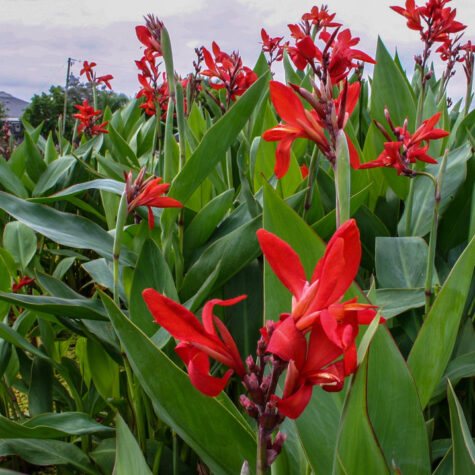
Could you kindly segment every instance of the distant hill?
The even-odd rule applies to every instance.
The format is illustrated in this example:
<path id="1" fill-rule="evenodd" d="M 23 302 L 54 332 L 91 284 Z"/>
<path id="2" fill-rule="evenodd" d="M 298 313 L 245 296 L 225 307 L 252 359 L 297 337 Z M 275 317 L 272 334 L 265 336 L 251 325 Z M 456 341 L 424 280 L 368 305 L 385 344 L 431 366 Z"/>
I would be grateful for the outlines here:
<path id="1" fill-rule="evenodd" d="M 3 91 L 0 91 L 0 102 L 4 104 L 4 108 L 6 113 L 6 118 L 15 120 L 19 120 L 22 115 L 24 110 L 29 104 L 29 102 L 22 100 L 11 95 Z"/>

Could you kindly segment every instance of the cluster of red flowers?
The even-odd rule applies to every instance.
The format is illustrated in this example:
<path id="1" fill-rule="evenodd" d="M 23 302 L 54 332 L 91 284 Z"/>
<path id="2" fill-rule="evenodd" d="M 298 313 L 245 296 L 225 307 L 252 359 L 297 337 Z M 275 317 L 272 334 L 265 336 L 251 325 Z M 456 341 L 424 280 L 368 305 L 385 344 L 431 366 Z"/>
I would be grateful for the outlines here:
<path id="1" fill-rule="evenodd" d="M 376 160 L 362 164 L 358 168 L 391 167 L 396 169 L 399 175 L 413 176 L 418 173 L 410 168 L 410 164 L 414 163 L 418 160 L 428 163 L 436 163 L 438 162 L 427 154 L 430 140 L 440 139 L 450 134 L 442 129 L 433 129 L 440 117 L 441 113 L 439 112 L 429 119 L 425 120 L 419 128 L 411 135 L 407 130 L 407 118 L 402 127 L 398 126 L 394 126 L 387 109 L 385 109 L 385 115 L 389 125 L 396 139 L 395 142 L 382 125 L 376 122 L 377 127 L 385 136 L 388 141 L 384 143 L 384 149 Z M 426 142 L 424 147 L 421 142 Z"/>
<path id="2" fill-rule="evenodd" d="M 111 74 L 100 76 L 96 76 L 96 72 L 93 69 L 96 65 L 95 61 L 90 63 L 87 61 L 83 61 L 83 67 L 80 72 L 81 77 L 84 73 L 86 76 L 88 81 L 94 84 L 104 83 L 109 89 L 112 89 L 110 84 L 110 80 L 114 78 Z"/>
<path id="3" fill-rule="evenodd" d="M 288 42 L 284 44 L 281 44 L 283 37 L 270 37 L 263 27 L 261 30 L 262 46 L 262 51 L 269 55 L 268 63 L 270 67 L 274 61 L 281 61 L 283 58 L 284 49 L 288 46 Z"/>
<path id="4" fill-rule="evenodd" d="M 450 39 L 449 34 L 456 33 L 466 28 L 466 26 L 455 20 L 456 10 L 449 7 L 444 6 L 452 0 L 430 0 L 423 6 L 417 7 L 414 0 L 406 0 L 405 8 L 398 6 L 391 6 L 392 9 L 407 19 L 407 27 L 413 30 L 419 31 L 423 40 L 430 45 L 436 42 L 447 43 Z"/>
<path id="5" fill-rule="evenodd" d="M 147 206 L 148 210 L 148 222 L 151 230 L 154 226 L 154 216 L 152 211 L 152 207 L 160 208 L 179 207 L 183 207 L 180 202 L 170 197 L 162 196 L 169 190 L 170 184 L 166 183 L 161 183 L 162 178 L 153 176 L 144 180 L 146 167 L 143 167 L 133 182 L 133 175 L 131 171 L 127 174 L 124 170 L 125 181 L 125 190 L 128 206 L 128 213 L 130 213 L 136 208 L 140 206 Z"/>
<path id="6" fill-rule="evenodd" d="M 165 72 L 160 73 L 159 70 L 160 63 L 156 62 L 158 58 L 162 57 L 161 40 L 161 32 L 163 28 L 163 23 L 151 14 L 144 18 L 146 21 L 146 26 L 140 25 L 136 27 L 136 35 L 140 42 L 146 47 L 143 57 L 139 60 L 135 62 L 140 72 L 138 75 L 139 82 L 142 87 L 137 94 L 136 98 L 145 97 L 145 102 L 139 106 L 149 115 L 154 115 L 158 109 L 162 112 L 161 117 L 166 116 L 169 98 L 169 89 Z M 181 80 L 183 88 L 186 88 L 188 79 Z M 186 100 L 185 102 L 185 111 L 186 109 Z"/>
<path id="7" fill-rule="evenodd" d="M 80 112 L 72 115 L 73 118 L 77 118 L 80 122 L 79 124 L 78 131 L 90 136 L 95 135 L 102 133 L 109 133 L 104 127 L 109 123 L 106 121 L 100 124 L 101 125 L 96 124 L 98 116 L 101 114 L 101 110 L 94 110 L 93 106 L 89 105 L 87 99 L 85 99 L 82 106 L 80 105 L 74 105 Z"/>
<path id="8" fill-rule="evenodd" d="M 319 86 L 312 81 L 313 93 L 292 83 L 289 87 L 275 81 L 270 82 L 271 100 L 283 123 L 265 132 L 263 138 L 269 141 L 277 141 L 275 172 L 277 178 L 282 178 L 288 170 L 290 159 L 290 151 L 295 138 L 305 138 L 312 140 L 331 164 L 335 166 L 336 154 L 336 140 L 339 130 L 343 130 L 359 98 L 360 88 L 359 82 L 348 85 L 347 78 L 351 70 L 360 66 L 355 60 L 372 63 L 376 62 L 365 53 L 353 48 L 360 40 L 352 37 L 349 29 L 340 31 L 341 24 L 334 22 L 335 14 L 330 14 L 325 5 L 320 9 L 315 6 L 310 12 L 303 15 L 300 24 L 288 25 L 292 36 L 296 41 L 295 46 L 285 46 L 297 69 L 304 70 L 308 65 L 320 82 Z M 358 152 L 351 141 L 347 138 L 350 154 L 351 165 L 357 169 L 359 162 Z M 318 34 L 325 45 L 322 51 L 316 44 L 313 39 Z M 340 84 L 340 91 L 337 98 L 333 98 L 333 86 Z M 307 110 L 296 93 L 308 102 L 313 110 Z M 326 29 L 334 28 L 332 34 Z"/>
<path id="9" fill-rule="evenodd" d="M 305 89 L 294 85 L 290 87 L 275 81 L 270 81 L 270 88 L 271 100 L 281 119 L 286 122 L 278 125 L 266 131 L 262 136 L 266 141 L 279 141 L 276 152 L 275 174 L 277 178 L 283 177 L 288 169 L 290 161 L 290 151 L 295 138 L 306 138 L 313 141 L 333 165 L 335 161 L 335 150 L 334 145 L 337 131 L 344 128 L 359 98 L 360 84 L 356 82 L 348 86 L 346 80 L 338 97 L 333 100 L 331 84 L 323 85 L 320 90 L 315 86 L 316 98 Z M 348 140 L 351 166 L 358 169 L 359 159 L 355 146 Z M 314 109 L 310 111 L 305 108 L 294 90 L 307 100 Z M 330 142 L 325 134 L 326 129 L 330 136 Z"/>
<path id="10" fill-rule="evenodd" d="M 209 84 L 214 90 L 225 89 L 227 93 L 226 97 L 228 106 L 237 97 L 241 95 L 257 80 L 257 76 L 250 68 L 243 66 L 241 58 L 237 51 L 230 54 L 224 53 L 214 41 L 211 48 L 215 59 L 205 47 L 201 48 L 205 63 L 208 69 L 201 72 L 201 74 L 210 78 Z"/>
<path id="11" fill-rule="evenodd" d="M 155 320 L 179 341 L 176 351 L 187 367 L 191 381 L 196 388 L 208 396 L 217 396 L 225 387 L 233 371 L 242 378 L 251 398 L 242 397 L 242 402 L 250 415 L 275 414 L 276 407 L 281 416 L 297 418 L 309 402 L 314 385 L 319 385 L 327 391 L 338 391 L 342 389 L 345 377 L 354 372 L 357 364 L 355 340 L 361 324 L 369 324 L 376 315 L 373 305 L 357 303 L 355 299 L 340 303 L 342 297 L 356 276 L 361 257 L 361 247 L 358 229 L 354 220 L 349 220 L 339 228 L 329 242 L 323 257 L 317 264 L 309 283 L 299 257 L 288 244 L 273 234 L 262 229 L 258 231 L 258 239 L 264 255 L 279 279 L 292 294 L 292 310 L 290 314 L 281 314 L 279 322 L 269 322 L 261 331 L 262 337 L 258 344 L 258 355 L 261 361 L 258 366 L 251 357 L 246 358 L 247 371 L 231 335 L 221 320 L 212 313 L 214 305 L 229 306 L 244 300 L 245 295 L 227 300 L 212 300 L 205 305 L 202 314 L 202 322 L 186 308 L 152 289 L 146 289 L 142 294 Z M 274 376 L 264 376 L 263 365 L 270 361 L 278 370 L 278 376 L 287 368 L 284 390 L 281 398 L 274 395 L 275 385 L 270 381 Z M 231 368 L 221 378 L 210 375 L 209 356 Z M 310 334 L 307 342 L 306 334 Z"/>
<path id="12" fill-rule="evenodd" d="M 19 281 L 18 283 L 14 283 L 12 287 L 12 291 L 15 292 L 16 292 L 25 286 L 29 285 L 30 284 L 35 281 L 35 278 L 30 278 L 27 276 L 22 276 Z"/>

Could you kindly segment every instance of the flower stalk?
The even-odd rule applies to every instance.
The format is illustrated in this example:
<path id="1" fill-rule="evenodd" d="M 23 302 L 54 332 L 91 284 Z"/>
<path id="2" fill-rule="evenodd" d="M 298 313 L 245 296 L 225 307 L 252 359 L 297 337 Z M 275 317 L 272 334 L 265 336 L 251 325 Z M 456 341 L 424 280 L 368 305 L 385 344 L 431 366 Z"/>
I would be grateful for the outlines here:
<path id="1" fill-rule="evenodd" d="M 436 180 L 431 176 L 434 183 L 434 207 L 432 223 L 429 242 L 429 249 L 426 274 L 425 295 L 425 315 L 427 316 L 431 305 L 433 296 L 432 287 L 433 271 L 435 263 L 435 254 L 437 237 L 437 233 L 439 217 L 439 208 L 441 197 L 442 186 L 446 168 L 448 154 L 449 150 L 446 149 L 441 163 L 439 172 Z"/>

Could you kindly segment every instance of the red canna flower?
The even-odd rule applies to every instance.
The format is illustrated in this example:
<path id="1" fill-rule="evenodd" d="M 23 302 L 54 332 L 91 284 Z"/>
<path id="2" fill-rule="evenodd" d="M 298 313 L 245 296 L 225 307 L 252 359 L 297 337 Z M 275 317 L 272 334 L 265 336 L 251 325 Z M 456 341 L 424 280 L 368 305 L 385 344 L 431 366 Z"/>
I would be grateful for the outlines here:
<path id="1" fill-rule="evenodd" d="M 282 397 L 271 396 L 277 406 L 280 413 L 292 419 L 298 418 L 309 402 L 313 391 L 313 386 L 318 385 L 323 389 L 330 392 L 340 391 L 343 387 L 346 374 L 344 368 L 343 360 L 334 361 L 342 355 L 341 349 L 328 338 L 319 322 L 316 322 L 312 325 L 308 342 L 303 333 L 297 329 L 293 318 L 287 317 L 274 330 L 268 346 L 267 351 L 289 362 Z"/>
<path id="2" fill-rule="evenodd" d="M 177 346 L 175 350 L 187 367 L 191 382 L 202 393 L 211 397 L 217 396 L 225 387 L 234 370 L 241 378 L 245 376 L 246 371 L 233 338 L 221 320 L 212 313 L 214 305 L 228 306 L 233 305 L 246 298 L 245 294 L 232 299 L 224 300 L 214 299 L 205 304 L 202 314 L 202 323 L 186 308 L 152 289 L 144 289 L 143 296 L 145 301 L 156 322 L 162 326 L 175 338 L 181 341 Z M 209 374 L 209 356 L 231 368 L 222 378 L 214 377 Z"/>
<path id="3" fill-rule="evenodd" d="M 78 131 L 90 136 L 95 135 L 102 133 L 109 133 L 104 127 L 109 123 L 107 121 L 102 123 L 99 125 L 96 124 L 97 117 L 101 114 L 101 110 L 94 110 L 94 107 L 89 105 L 87 99 L 85 99 L 82 106 L 80 105 L 74 105 L 80 112 L 72 115 L 73 118 L 77 118 L 80 122 L 78 127 Z"/>
<path id="4" fill-rule="evenodd" d="M 331 78 L 332 84 L 336 84 L 347 77 L 350 71 L 358 65 L 354 60 L 375 64 L 375 60 L 361 50 L 351 48 L 358 44 L 360 40 L 356 37 L 352 38 L 349 28 L 338 33 L 336 40 L 329 32 L 323 31 L 319 37 L 327 43 L 326 49 L 331 48 L 330 59 L 327 70 Z M 324 56 L 317 47 L 317 58 L 320 62 L 324 62 Z"/>
<path id="5" fill-rule="evenodd" d="M 375 314 L 373 305 L 357 303 L 353 300 L 339 304 L 340 300 L 356 276 L 361 257 L 361 247 L 358 228 L 354 219 L 350 219 L 340 226 L 328 243 L 324 255 L 318 262 L 308 283 L 304 269 L 299 257 L 287 243 L 268 231 L 261 229 L 256 233 L 263 253 L 274 272 L 282 283 L 293 294 L 291 315 L 295 321 L 297 330 L 308 331 L 316 320 L 321 320 L 321 313 L 328 310 L 341 327 L 346 327 L 345 331 L 349 331 L 349 324 L 353 329 L 353 320 L 354 314 L 349 312 L 356 312 L 357 321 L 361 324 L 370 323 Z M 323 325 L 324 330 L 329 332 L 327 336 L 337 342 L 334 331 L 329 325 Z M 341 348 L 348 351 L 347 342 Z"/>
<path id="6" fill-rule="evenodd" d="M 112 88 L 109 81 L 113 79 L 113 76 L 109 74 L 103 76 L 97 77 L 97 83 L 101 83 L 102 81 L 109 89 L 113 89 Z"/>
<path id="7" fill-rule="evenodd" d="M 309 171 L 307 166 L 308 165 L 304 164 L 300 166 L 300 169 L 303 180 L 304 179 L 309 175 Z"/>
<path id="8" fill-rule="evenodd" d="M 209 51 L 203 47 L 201 49 L 207 69 L 200 73 L 210 78 L 210 86 L 217 90 L 225 88 L 227 92 L 227 100 L 228 104 L 238 96 L 242 95 L 257 79 L 257 75 L 249 68 L 242 65 L 242 60 L 238 53 L 234 52 L 229 55 L 221 50 L 216 42 L 212 42 L 212 48 L 214 59 Z"/>
<path id="9" fill-rule="evenodd" d="M 329 160 L 333 164 L 335 160 L 334 144 L 331 146 L 323 130 L 329 131 L 329 137 L 335 137 L 338 130 L 344 128 L 359 98 L 360 85 L 356 82 L 349 86 L 345 84 L 337 99 L 324 100 L 321 92 L 319 98 L 315 98 L 310 92 L 297 86 L 288 87 L 276 81 L 270 81 L 270 87 L 271 101 L 282 120 L 286 122 L 266 131 L 262 136 L 266 141 L 279 141 L 276 153 L 275 173 L 277 178 L 284 176 L 288 169 L 290 161 L 290 151 L 293 141 L 297 138 L 306 138 L 314 141 L 322 152 Z M 349 139 L 350 163 L 356 169 L 360 165 L 357 150 Z M 310 103 L 314 110 L 310 111 L 306 110 L 300 100 L 292 89 L 296 91 Z"/>
<path id="10" fill-rule="evenodd" d="M 410 168 L 410 164 L 414 163 L 418 160 L 428 163 L 436 163 L 438 162 L 427 154 L 430 140 L 439 139 L 449 135 L 449 132 L 442 129 L 434 129 L 435 124 L 438 122 L 441 114 L 440 112 L 423 122 L 419 128 L 411 135 L 407 130 L 407 118 L 403 127 L 393 127 L 389 113 L 386 108 L 385 114 L 388 121 L 397 140 L 385 142 L 383 151 L 376 160 L 362 164 L 360 164 L 359 168 L 391 167 L 396 169 L 399 175 L 414 176 L 414 171 Z M 378 128 L 384 132 L 383 125 L 377 124 Z M 427 144 L 425 146 L 421 145 L 423 141 Z M 388 139 L 391 137 L 385 133 Z"/>
<path id="11" fill-rule="evenodd" d="M 326 5 L 323 5 L 320 10 L 317 6 L 313 6 L 310 13 L 306 13 L 302 16 L 302 20 L 312 21 L 310 22 L 316 26 L 317 31 L 323 28 L 328 28 L 341 26 L 340 23 L 333 22 L 336 13 L 330 14 L 329 13 Z"/>
<path id="12" fill-rule="evenodd" d="M 139 206 L 148 206 L 148 211 L 149 227 L 153 230 L 154 222 L 154 216 L 151 208 L 154 207 L 160 208 L 179 207 L 183 206 L 180 202 L 172 198 L 163 196 L 168 190 L 171 184 L 165 183 L 161 183 L 162 177 L 150 177 L 144 181 L 144 177 L 146 169 L 144 166 L 137 176 L 136 180 L 132 182 L 133 177 L 131 172 L 128 174 L 124 173 L 126 180 L 125 188 L 127 197 L 128 207 L 128 213 L 130 213 Z"/>
<path id="13" fill-rule="evenodd" d="M 315 142 L 324 153 L 330 150 L 329 144 L 321 126 L 318 122 L 315 111 L 309 111 L 304 108 L 302 103 L 293 90 L 289 87 L 276 81 L 270 81 L 270 93 L 272 102 L 279 115 L 286 123 L 278 125 L 266 131 L 262 136 L 266 141 L 279 141 L 276 152 L 276 156 L 275 173 L 277 178 L 282 178 L 288 170 L 290 159 L 290 149 L 295 139 L 300 138 L 306 138 Z"/>
<path id="14" fill-rule="evenodd" d="M 16 292 L 23 287 L 28 285 L 32 283 L 35 279 L 33 278 L 29 278 L 28 276 L 25 276 L 21 277 L 18 283 L 14 283 L 12 289 L 13 292 Z"/>
<path id="15" fill-rule="evenodd" d="M 272 62 L 277 61 L 281 61 L 283 57 L 283 52 L 286 46 L 280 44 L 284 37 L 277 37 L 271 38 L 267 33 L 264 28 L 261 29 L 262 47 L 262 51 L 269 54 L 269 58 L 268 65 L 272 64 Z"/>
<path id="16" fill-rule="evenodd" d="M 95 74 L 95 73 L 92 68 L 96 67 L 96 63 L 94 62 L 89 63 L 88 61 L 84 61 L 83 63 L 83 67 L 80 72 L 80 76 L 84 74 L 86 74 L 86 76 L 89 82 L 93 82 Z"/>

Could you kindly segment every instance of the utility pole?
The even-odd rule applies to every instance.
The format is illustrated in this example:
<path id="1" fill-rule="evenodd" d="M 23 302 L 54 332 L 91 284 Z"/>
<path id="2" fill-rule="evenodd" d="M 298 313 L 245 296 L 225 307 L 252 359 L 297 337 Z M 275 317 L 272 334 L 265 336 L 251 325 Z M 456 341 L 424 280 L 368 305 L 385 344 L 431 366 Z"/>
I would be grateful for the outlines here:
<path id="1" fill-rule="evenodd" d="M 70 74 L 71 62 L 72 61 L 70 57 L 68 57 L 67 66 L 66 82 L 64 96 L 63 118 L 62 123 L 62 135 L 64 135 L 65 131 L 66 122 L 67 106 L 67 99 L 69 83 Z"/>

